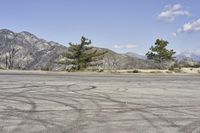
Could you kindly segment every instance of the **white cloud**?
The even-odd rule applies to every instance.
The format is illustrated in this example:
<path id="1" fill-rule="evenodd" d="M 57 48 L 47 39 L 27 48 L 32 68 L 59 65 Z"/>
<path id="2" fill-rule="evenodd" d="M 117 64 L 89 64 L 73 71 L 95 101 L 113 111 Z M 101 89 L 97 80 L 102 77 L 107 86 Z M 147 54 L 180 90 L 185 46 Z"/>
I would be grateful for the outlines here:
<path id="1" fill-rule="evenodd" d="M 181 27 L 183 28 L 179 28 L 177 31 L 178 33 L 183 32 L 196 32 L 200 31 L 200 18 L 197 20 L 192 22 L 186 23 Z"/>
<path id="2" fill-rule="evenodd" d="M 173 5 L 169 5 L 165 6 L 165 7 L 162 12 L 158 15 L 158 19 L 166 22 L 172 22 L 177 18 L 175 17 L 182 16 L 189 16 L 191 15 L 189 11 L 184 10 L 182 6 L 180 4 L 177 4 Z"/>
<path id="3" fill-rule="evenodd" d="M 133 44 L 128 44 L 126 45 L 114 45 L 114 48 L 117 49 L 127 49 L 136 48 L 138 46 Z"/>
<path id="4" fill-rule="evenodd" d="M 170 34 L 175 37 L 177 36 L 177 33 L 175 32 Z"/>
<path id="5" fill-rule="evenodd" d="M 197 20 L 192 22 L 186 23 L 174 33 L 172 33 L 173 36 L 177 36 L 178 33 L 183 33 L 183 32 L 187 33 L 192 32 L 200 32 L 200 18 L 198 19 Z"/>

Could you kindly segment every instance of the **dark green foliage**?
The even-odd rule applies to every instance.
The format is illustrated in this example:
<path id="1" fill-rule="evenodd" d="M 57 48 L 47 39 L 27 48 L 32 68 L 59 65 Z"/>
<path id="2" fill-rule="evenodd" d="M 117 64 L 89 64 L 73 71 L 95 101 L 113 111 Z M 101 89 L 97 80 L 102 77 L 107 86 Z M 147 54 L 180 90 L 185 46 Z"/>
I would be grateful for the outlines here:
<path id="1" fill-rule="evenodd" d="M 75 44 L 69 43 L 70 47 L 69 46 L 68 52 L 64 53 L 63 56 L 67 58 L 67 61 L 63 64 L 72 65 L 74 66 L 70 69 L 73 71 L 81 70 L 85 70 L 87 67 L 92 66 L 98 66 L 100 64 L 99 60 L 101 60 L 103 56 L 106 52 L 99 52 L 89 45 L 91 45 L 91 40 L 86 39 L 85 37 L 81 37 L 81 43 L 79 44 Z"/>
<path id="2" fill-rule="evenodd" d="M 196 68 L 200 68 L 200 64 L 191 65 L 189 64 L 185 64 L 181 66 L 184 67 L 189 68 L 187 67 Z"/>
<path id="3" fill-rule="evenodd" d="M 162 63 L 164 61 L 169 61 L 174 59 L 173 56 L 176 52 L 173 50 L 169 50 L 166 48 L 168 44 L 168 42 L 164 40 L 160 39 L 157 39 L 155 43 L 155 46 L 151 46 L 150 51 L 147 52 L 149 53 L 146 53 L 147 58 L 151 60 L 153 60 L 158 63 Z"/>
<path id="4" fill-rule="evenodd" d="M 50 68 L 48 67 L 42 67 L 41 70 L 44 71 L 50 71 Z"/>
<path id="5" fill-rule="evenodd" d="M 50 63 L 45 66 L 41 67 L 41 70 L 44 71 L 51 71 L 52 69 Z"/>
<path id="6" fill-rule="evenodd" d="M 133 70 L 133 73 L 139 73 L 139 71 L 137 70 Z"/>
<path id="7" fill-rule="evenodd" d="M 139 73 L 141 71 L 137 70 L 134 70 L 130 71 L 126 71 L 129 73 Z"/>

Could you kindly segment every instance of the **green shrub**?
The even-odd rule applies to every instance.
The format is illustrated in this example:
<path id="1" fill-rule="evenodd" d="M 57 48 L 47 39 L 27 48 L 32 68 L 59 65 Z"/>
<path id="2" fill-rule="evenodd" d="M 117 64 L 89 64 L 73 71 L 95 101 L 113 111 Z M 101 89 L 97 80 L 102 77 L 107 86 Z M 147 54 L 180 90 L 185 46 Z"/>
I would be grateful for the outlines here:
<path id="1" fill-rule="evenodd" d="M 175 69 L 181 69 L 181 66 L 178 64 L 176 63 L 167 70 L 172 71 Z"/>
<path id="2" fill-rule="evenodd" d="M 50 71 L 50 68 L 48 67 L 44 67 L 40 69 L 43 71 Z"/>
<path id="3" fill-rule="evenodd" d="M 133 70 L 131 71 L 126 71 L 129 73 L 139 73 L 139 70 Z"/>
<path id="4" fill-rule="evenodd" d="M 160 71 L 150 71 L 150 73 L 163 73 Z"/>
<path id="5" fill-rule="evenodd" d="M 165 73 L 172 73 L 172 71 L 168 71 Z"/>
<path id="6" fill-rule="evenodd" d="M 167 70 L 172 71 L 174 70 L 174 67 L 172 66 Z"/>
<path id="7" fill-rule="evenodd" d="M 182 71 L 183 70 L 177 68 L 172 71 L 176 73 L 181 73 Z"/>
<path id="8" fill-rule="evenodd" d="M 6 68 L 4 68 L 0 66 L 0 70 L 4 70 Z"/>
<path id="9" fill-rule="evenodd" d="M 104 72 L 104 70 L 103 69 L 99 69 L 98 72 Z"/>

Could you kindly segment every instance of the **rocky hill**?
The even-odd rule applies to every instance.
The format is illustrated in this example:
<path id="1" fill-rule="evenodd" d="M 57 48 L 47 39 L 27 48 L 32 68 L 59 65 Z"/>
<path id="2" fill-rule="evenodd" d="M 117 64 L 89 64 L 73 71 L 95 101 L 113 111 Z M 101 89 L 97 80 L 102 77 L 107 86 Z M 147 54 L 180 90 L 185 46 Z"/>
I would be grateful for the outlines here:
<path id="1" fill-rule="evenodd" d="M 135 58 L 136 57 L 137 58 L 146 60 L 148 58 L 146 56 L 140 55 L 136 53 L 131 52 L 128 52 L 124 54 L 130 57 L 134 57 Z"/>
<path id="2" fill-rule="evenodd" d="M 186 52 L 183 52 L 177 55 L 176 57 L 177 63 L 181 66 L 187 66 L 185 67 L 192 66 L 200 66 L 200 52 L 184 51 Z"/>
<path id="3" fill-rule="evenodd" d="M 200 52 L 184 51 L 186 52 L 183 52 L 177 55 L 176 57 L 177 61 L 179 61 L 183 60 L 187 58 L 189 58 L 196 62 L 200 62 Z"/>
<path id="4" fill-rule="evenodd" d="M 39 38 L 32 34 L 28 32 L 23 31 L 25 32 L 16 33 L 12 31 L 6 29 L 2 29 L 1 31 L 0 29 L 0 66 L 1 68 L 5 68 L 7 67 L 5 66 L 9 64 L 8 60 L 7 62 L 9 53 L 11 53 L 13 49 L 18 51 L 16 53 L 12 58 L 13 62 L 13 69 L 34 70 L 64 70 L 69 66 L 62 65 L 57 63 L 58 61 L 63 60 L 62 53 L 67 51 L 67 47 L 64 46 L 55 42 L 50 41 L 50 42 L 43 39 Z M 127 54 L 120 54 L 115 52 L 108 49 L 99 48 L 95 48 L 93 49 L 98 49 L 100 51 L 107 51 L 107 52 L 103 59 L 103 64 L 98 67 L 105 69 L 127 69 L 150 68 L 157 68 L 160 67 L 156 64 L 152 62 L 136 56 L 136 57 L 131 54 L 131 56 Z"/>
<path id="5" fill-rule="evenodd" d="M 67 50 L 68 49 L 64 46 L 60 44 L 53 42 L 49 42 L 39 38 L 32 34 L 28 32 L 24 32 L 16 33 L 6 29 L 2 29 L 4 30 L 0 30 L 0 55 L 1 53 L 0 60 L 0 64 L 2 68 L 6 68 L 6 55 L 8 55 L 10 51 L 14 49 L 18 49 L 18 51 L 14 57 L 13 60 L 14 60 L 14 64 L 13 68 L 18 69 L 26 69 L 24 70 L 33 69 L 51 69 L 55 70 L 60 69 L 65 66 L 59 65 L 55 62 L 55 61 L 60 59 L 63 52 Z"/>

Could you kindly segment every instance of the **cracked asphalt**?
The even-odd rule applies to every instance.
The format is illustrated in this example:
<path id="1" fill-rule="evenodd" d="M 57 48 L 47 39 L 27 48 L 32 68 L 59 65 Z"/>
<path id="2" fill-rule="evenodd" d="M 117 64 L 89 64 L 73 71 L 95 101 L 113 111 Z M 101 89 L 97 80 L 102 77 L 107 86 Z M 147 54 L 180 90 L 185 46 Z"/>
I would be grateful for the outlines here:
<path id="1" fill-rule="evenodd" d="M 136 75 L 105 75 L 103 74 L 99 75 L 91 74 L 87 75 L 83 74 L 43 74 L 5 73 L 0 73 L 0 133 L 200 133 L 200 76 L 188 75 Z"/>

